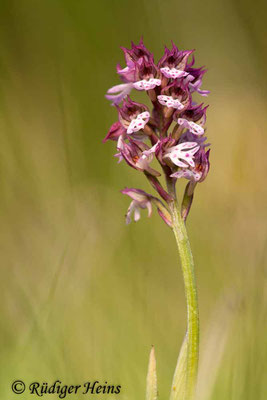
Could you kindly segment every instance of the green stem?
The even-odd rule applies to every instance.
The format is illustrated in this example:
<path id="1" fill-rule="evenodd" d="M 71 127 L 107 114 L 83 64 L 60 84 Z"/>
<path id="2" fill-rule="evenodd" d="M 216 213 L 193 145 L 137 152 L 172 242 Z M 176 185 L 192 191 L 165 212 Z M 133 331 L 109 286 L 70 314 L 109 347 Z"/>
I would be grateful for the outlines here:
<path id="1" fill-rule="evenodd" d="M 187 339 L 187 364 L 186 369 L 185 400 L 191 400 L 194 398 L 196 386 L 198 366 L 199 344 L 199 327 L 198 304 L 193 258 L 185 224 L 181 216 L 176 198 L 176 194 L 173 182 L 167 182 L 169 192 L 174 198 L 174 200 L 169 202 L 173 225 L 173 230 L 176 240 L 182 268 L 187 306 L 187 331 L 186 335 Z"/>

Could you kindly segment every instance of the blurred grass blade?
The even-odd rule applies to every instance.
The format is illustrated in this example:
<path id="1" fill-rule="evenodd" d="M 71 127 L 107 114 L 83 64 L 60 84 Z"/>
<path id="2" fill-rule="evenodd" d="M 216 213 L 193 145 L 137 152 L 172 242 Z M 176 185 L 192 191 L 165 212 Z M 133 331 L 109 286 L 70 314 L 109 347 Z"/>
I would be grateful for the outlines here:
<path id="1" fill-rule="evenodd" d="M 150 353 L 147 378 L 146 396 L 146 400 L 156 400 L 157 398 L 157 380 L 156 369 L 156 365 L 155 350 L 153 345 Z"/>
<path id="2" fill-rule="evenodd" d="M 203 339 L 203 345 L 201 353 L 202 354 L 199 371 L 197 390 L 197 400 L 205 400 L 212 399 L 216 381 L 220 370 L 227 343 L 229 339 L 232 326 L 239 304 L 239 300 L 234 293 L 230 292 L 226 295 L 224 295 L 215 307 L 213 314 L 208 325 L 208 329 Z"/>
<path id="3" fill-rule="evenodd" d="M 186 335 L 183 342 L 178 359 L 173 379 L 170 397 L 170 400 L 185 400 L 186 384 L 186 377 L 187 355 L 187 335 Z"/>

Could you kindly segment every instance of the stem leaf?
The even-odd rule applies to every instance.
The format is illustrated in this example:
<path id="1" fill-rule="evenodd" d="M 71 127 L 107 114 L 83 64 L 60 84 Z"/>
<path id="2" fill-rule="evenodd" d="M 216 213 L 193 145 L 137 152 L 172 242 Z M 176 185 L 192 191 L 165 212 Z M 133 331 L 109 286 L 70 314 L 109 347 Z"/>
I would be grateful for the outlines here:
<path id="1" fill-rule="evenodd" d="M 175 370 L 173 378 L 171 391 L 170 400 L 185 400 L 186 398 L 186 388 L 187 370 L 188 342 L 187 335 L 186 335 L 183 342 L 178 359 Z"/>
<path id="2" fill-rule="evenodd" d="M 178 359 L 174 375 L 171 389 L 170 400 L 186 400 L 187 372 L 188 349 L 188 340 L 187 335 L 186 335 L 183 342 Z"/>

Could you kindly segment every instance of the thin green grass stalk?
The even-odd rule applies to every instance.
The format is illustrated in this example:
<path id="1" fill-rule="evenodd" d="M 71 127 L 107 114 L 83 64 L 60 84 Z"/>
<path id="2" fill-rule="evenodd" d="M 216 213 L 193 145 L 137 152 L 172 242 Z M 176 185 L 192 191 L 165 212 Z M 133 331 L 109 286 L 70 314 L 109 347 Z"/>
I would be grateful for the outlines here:
<path id="1" fill-rule="evenodd" d="M 169 182 L 167 182 L 169 191 L 169 193 L 173 195 L 174 199 L 173 201 L 169 202 L 173 225 L 173 230 L 177 244 L 183 275 L 187 307 L 187 330 L 185 339 L 187 342 L 187 350 L 184 383 L 184 396 L 177 392 L 178 397 L 174 395 L 177 388 L 173 385 L 172 390 L 171 398 L 190 400 L 194 398 L 197 380 L 199 349 L 199 322 L 198 303 L 194 267 L 193 258 L 185 224 L 179 209 L 174 186 Z M 179 371 L 179 359 L 177 367 Z"/>

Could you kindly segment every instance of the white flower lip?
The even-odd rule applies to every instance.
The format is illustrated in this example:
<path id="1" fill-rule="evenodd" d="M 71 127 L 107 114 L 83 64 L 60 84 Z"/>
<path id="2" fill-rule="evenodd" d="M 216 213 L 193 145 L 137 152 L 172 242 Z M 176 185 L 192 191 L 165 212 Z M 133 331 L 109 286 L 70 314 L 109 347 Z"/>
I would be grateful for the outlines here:
<path id="1" fill-rule="evenodd" d="M 188 74 L 188 73 L 182 70 L 179 70 L 175 68 L 164 67 L 160 69 L 164 76 L 168 78 L 172 78 L 175 79 L 187 76 Z"/>
<path id="2" fill-rule="evenodd" d="M 198 136 L 200 136 L 204 134 L 204 129 L 201 125 L 196 123 L 192 121 L 188 121 L 187 119 L 183 118 L 178 118 L 177 123 L 178 121 L 178 124 L 185 128 L 189 129 L 190 132 Z"/>
<path id="3" fill-rule="evenodd" d="M 157 86 L 160 86 L 161 84 L 161 80 L 159 79 L 151 78 L 148 80 L 141 80 L 133 83 L 133 87 L 138 90 L 149 90 L 153 89 Z"/>
<path id="4" fill-rule="evenodd" d="M 150 116 L 149 112 L 147 111 L 145 111 L 137 116 L 135 119 L 133 119 L 127 129 L 127 133 L 130 134 L 131 134 L 134 132 L 136 132 L 143 129 L 149 120 Z"/>
<path id="5" fill-rule="evenodd" d="M 167 106 L 169 108 L 174 108 L 180 110 L 181 110 L 185 107 L 184 106 L 178 99 L 174 99 L 172 96 L 160 95 L 158 96 L 157 96 L 159 103 L 163 105 L 163 106 Z"/>
<path id="6" fill-rule="evenodd" d="M 172 162 L 174 164 L 182 168 L 188 168 L 189 166 L 194 167 L 195 165 L 193 158 L 194 160 L 194 154 L 199 150 L 200 146 L 195 142 L 185 142 L 169 148 L 167 154 L 163 157 L 169 158 Z"/>

